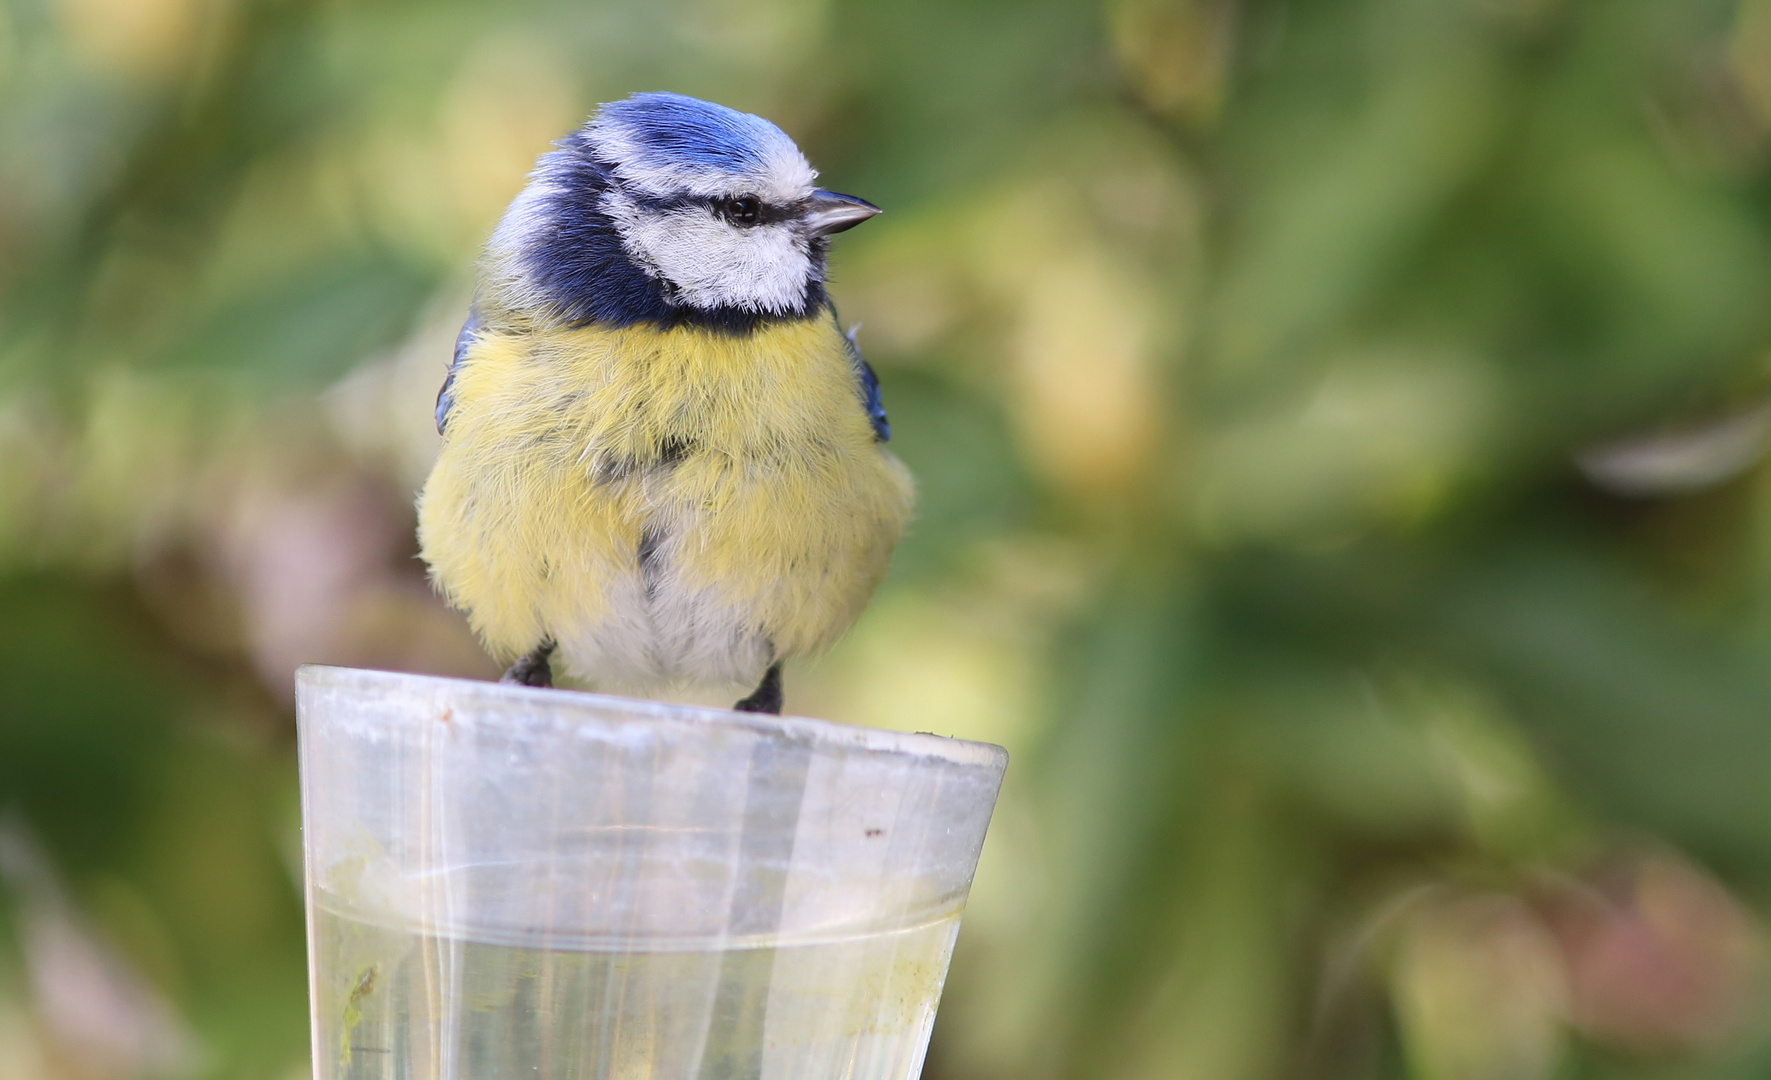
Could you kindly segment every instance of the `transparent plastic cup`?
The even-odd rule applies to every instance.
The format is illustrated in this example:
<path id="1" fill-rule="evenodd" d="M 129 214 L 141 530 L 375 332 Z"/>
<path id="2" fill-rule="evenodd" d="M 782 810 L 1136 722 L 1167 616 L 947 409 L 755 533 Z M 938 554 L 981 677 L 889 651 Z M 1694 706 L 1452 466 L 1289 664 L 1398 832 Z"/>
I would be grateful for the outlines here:
<path id="1" fill-rule="evenodd" d="M 473 681 L 307 666 L 297 678 L 315 1080 L 910 1080 L 919 1074 L 954 940 L 1007 757 L 1000 747 L 936 737 Z"/>

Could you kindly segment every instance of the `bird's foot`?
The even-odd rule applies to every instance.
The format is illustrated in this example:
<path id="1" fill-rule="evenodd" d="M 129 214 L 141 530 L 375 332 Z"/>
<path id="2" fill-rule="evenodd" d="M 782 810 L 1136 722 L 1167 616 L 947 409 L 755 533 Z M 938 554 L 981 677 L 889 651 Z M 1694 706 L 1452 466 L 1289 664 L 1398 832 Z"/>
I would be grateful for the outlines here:
<path id="1" fill-rule="evenodd" d="M 552 639 L 544 639 L 535 649 L 521 657 L 504 672 L 499 681 L 505 683 L 539 687 L 549 687 L 553 686 L 550 658 L 557 645 Z"/>
<path id="2" fill-rule="evenodd" d="M 733 708 L 738 711 L 774 714 L 778 715 L 782 709 L 784 700 L 781 675 L 781 666 L 777 663 L 769 667 L 757 689 L 750 695 L 736 703 Z"/>

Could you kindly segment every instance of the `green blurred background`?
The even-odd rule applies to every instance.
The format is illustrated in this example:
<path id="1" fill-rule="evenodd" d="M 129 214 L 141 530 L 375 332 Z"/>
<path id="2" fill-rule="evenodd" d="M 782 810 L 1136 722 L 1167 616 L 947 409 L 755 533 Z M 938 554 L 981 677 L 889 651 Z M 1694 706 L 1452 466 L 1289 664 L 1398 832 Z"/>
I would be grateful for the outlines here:
<path id="1" fill-rule="evenodd" d="M 835 247 L 834 292 L 882 376 L 899 452 L 920 477 L 919 517 L 872 609 L 831 657 L 788 672 L 792 711 L 1004 742 L 1015 755 L 933 1041 L 929 1080 L 1771 1077 L 1765 914 L 1771 910 L 1771 252 L 1771 0 L 712 0 L 459 3 L 410 0 L 0 0 L 0 1079 L 304 1078 L 306 1021 L 290 674 L 305 660 L 482 676 L 495 672 L 414 561 L 412 498 L 436 446 L 430 408 L 470 292 L 474 252 L 537 154 L 605 99 L 667 87 L 770 116 L 798 139 L 829 183 L 888 210 Z"/>

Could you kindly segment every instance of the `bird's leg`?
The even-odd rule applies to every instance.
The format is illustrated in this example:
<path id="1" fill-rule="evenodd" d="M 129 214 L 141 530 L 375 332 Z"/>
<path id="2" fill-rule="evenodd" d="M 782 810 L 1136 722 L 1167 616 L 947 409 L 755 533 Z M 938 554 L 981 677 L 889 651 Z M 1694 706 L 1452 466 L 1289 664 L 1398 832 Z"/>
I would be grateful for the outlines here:
<path id="1" fill-rule="evenodd" d="M 737 711 L 777 714 L 781 712 L 783 704 L 783 695 L 780 663 L 775 663 L 768 668 L 760 684 L 752 694 L 736 703 L 733 708 Z"/>
<path id="2" fill-rule="evenodd" d="M 533 650 L 518 659 L 500 678 L 499 682 L 538 687 L 552 687 L 550 658 L 556 647 L 556 642 L 551 638 L 544 638 Z"/>

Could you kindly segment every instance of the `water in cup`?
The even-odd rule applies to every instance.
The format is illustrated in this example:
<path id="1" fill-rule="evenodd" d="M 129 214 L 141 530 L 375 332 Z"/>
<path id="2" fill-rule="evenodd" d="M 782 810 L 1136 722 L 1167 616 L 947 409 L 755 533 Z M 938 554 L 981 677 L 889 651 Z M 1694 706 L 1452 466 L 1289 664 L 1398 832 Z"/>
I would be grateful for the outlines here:
<path id="1" fill-rule="evenodd" d="M 372 922 L 323 892 L 314 897 L 315 960 L 323 977 L 315 984 L 316 1080 L 491 1080 L 504 1077 L 543 1080 L 912 1080 L 918 1076 L 959 920 L 957 909 L 904 926 L 822 939 L 763 936 L 715 941 L 595 942 L 476 940 Z"/>

